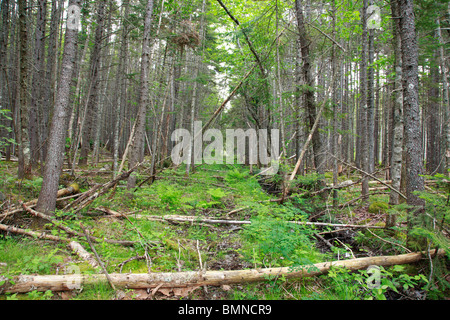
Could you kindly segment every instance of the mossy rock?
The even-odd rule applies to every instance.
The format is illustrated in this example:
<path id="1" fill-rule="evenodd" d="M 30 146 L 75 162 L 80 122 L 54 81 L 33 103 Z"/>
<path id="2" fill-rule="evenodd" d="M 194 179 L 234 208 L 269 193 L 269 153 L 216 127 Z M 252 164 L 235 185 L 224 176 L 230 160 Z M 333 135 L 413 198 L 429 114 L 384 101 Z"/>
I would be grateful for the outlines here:
<path id="1" fill-rule="evenodd" d="M 71 183 L 73 184 L 69 184 L 71 185 L 67 187 L 70 188 L 72 188 L 73 189 L 73 193 L 76 194 L 80 192 L 80 185 L 79 187 L 78 183 Z"/>
<path id="2" fill-rule="evenodd" d="M 385 212 L 389 209 L 389 205 L 387 203 L 379 201 L 375 201 L 377 202 L 373 202 L 369 205 L 368 212 L 371 213 L 377 214 L 380 213 L 387 213 Z"/>

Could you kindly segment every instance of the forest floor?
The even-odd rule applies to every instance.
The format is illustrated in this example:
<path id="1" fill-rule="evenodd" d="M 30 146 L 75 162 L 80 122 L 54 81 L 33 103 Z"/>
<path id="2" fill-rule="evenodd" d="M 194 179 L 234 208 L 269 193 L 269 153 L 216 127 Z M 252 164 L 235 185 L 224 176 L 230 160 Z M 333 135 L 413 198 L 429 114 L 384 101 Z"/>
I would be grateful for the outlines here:
<path id="1" fill-rule="evenodd" d="M 75 214 L 70 210 L 62 210 L 75 199 L 58 202 L 57 218 L 66 226 L 81 232 L 80 224 L 98 238 L 137 241 L 130 247 L 103 242 L 95 244 L 95 249 L 109 273 L 174 272 L 204 270 L 233 270 L 314 264 L 320 262 L 384 255 L 396 255 L 409 252 L 405 247 L 406 214 L 402 214 L 402 206 L 396 208 L 398 227 L 392 232 L 381 229 L 292 224 L 287 221 L 317 222 L 337 224 L 384 226 L 388 205 L 388 190 L 380 190 L 380 184 L 373 185 L 375 194 L 371 195 L 367 206 L 361 206 L 359 201 L 351 201 L 360 195 L 360 184 L 339 190 L 338 207 L 334 209 L 331 192 L 324 199 L 324 192 L 313 196 L 318 189 L 318 176 L 314 174 L 298 177 L 292 195 L 281 204 L 274 201 L 280 197 L 281 179 L 279 175 L 265 178 L 249 173 L 248 167 L 236 165 L 200 165 L 186 178 L 184 167 L 166 168 L 158 173 L 152 184 L 150 180 L 135 188 L 132 194 L 126 189 L 126 181 L 120 181 L 116 189 L 98 198 Z M 57 299 L 104 300 L 187 299 L 233 299 L 305 299 L 312 300 L 349 299 L 423 299 L 427 288 L 428 299 L 441 299 L 448 296 L 448 288 L 437 285 L 438 280 L 432 280 L 437 289 L 429 285 L 429 261 L 425 260 L 417 264 L 382 268 L 383 287 L 375 289 L 368 287 L 368 270 L 353 272 L 338 269 L 321 276 L 293 281 L 278 277 L 262 282 L 203 287 L 192 290 L 113 290 L 107 282 L 84 286 L 82 291 L 60 292 L 31 292 L 24 294 L 2 294 L 0 299 Z M 82 273 L 103 273 L 77 256 L 63 243 L 33 238 L 0 231 L 0 275 L 12 276 L 23 274 L 63 274 L 75 266 Z M 13 162 L 0 162 L 0 190 L 7 198 L 0 205 L 0 215 L 14 205 L 37 198 L 43 179 L 16 181 L 17 165 Z M 61 189 L 73 182 L 78 183 L 82 192 L 112 179 L 111 164 L 106 158 L 98 167 L 79 168 L 74 175 L 62 174 Z M 31 228 L 33 220 L 30 214 L 24 212 L 0 219 L 0 223 L 26 229 Z M 200 219 L 250 221 L 252 224 L 223 224 L 206 222 Z M 349 172 L 339 177 L 340 182 L 351 180 L 355 183 L 361 177 L 355 172 Z M 193 221 L 183 222 L 160 217 L 195 217 Z M 48 226 L 46 232 L 56 235 L 65 235 L 61 230 Z M 138 185 L 148 178 L 144 167 L 138 177 Z M 448 286 L 448 258 L 442 274 Z M 81 237 L 80 242 L 89 253 L 93 251 Z M 329 172 L 323 177 L 329 185 L 333 179 Z"/>

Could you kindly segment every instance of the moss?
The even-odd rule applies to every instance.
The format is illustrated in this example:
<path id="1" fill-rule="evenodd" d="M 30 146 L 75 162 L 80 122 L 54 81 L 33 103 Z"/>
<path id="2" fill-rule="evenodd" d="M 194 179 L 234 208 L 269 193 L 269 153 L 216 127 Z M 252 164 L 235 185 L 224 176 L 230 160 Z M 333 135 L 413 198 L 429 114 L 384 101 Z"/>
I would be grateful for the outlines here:
<path id="1" fill-rule="evenodd" d="M 352 218 L 356 217 L 356 213 L 352 211 L 348 212 L 347 216 L 350 218 Z"/>
<path id="2" fill-rule="evenodd" d="M 373 220 L 369 218 L 367 219 L 365 219 L 358 222 L 358 224 L 363 225 L 371 224 L 369 223 Z"/>
<path id="3" fill-rule="evenodd" d="M 75 182 L 76 177 L 68 173 L 63 173 L 60 177 L 59 181 L 59 185 L 69 186 L 74 180 Z"/>
<path id="4" fill-rule="evenodd" d="M 325 172 L 324 175 L 326 179 L 332 179 L 333 177 L 333 172 Z"/>
<path id="5" fill-rule="evenodd" d="M 389 205 L 387 203 L 379 201 L 377 201 L 371 203 L 368 209 L 368 212 L 371 213 L 377 214 L 380 213 L 384 213 L 389 209 Z"/>
<path id="6" fill-rule="evenodd" d="M 74 192 L 73 190 L 73 193 L 76 194 L 80 192 L 80 185 L 79 187 L 78 183 L 72 183 L 69 187 L 69 188 L 73 188 Z"/>

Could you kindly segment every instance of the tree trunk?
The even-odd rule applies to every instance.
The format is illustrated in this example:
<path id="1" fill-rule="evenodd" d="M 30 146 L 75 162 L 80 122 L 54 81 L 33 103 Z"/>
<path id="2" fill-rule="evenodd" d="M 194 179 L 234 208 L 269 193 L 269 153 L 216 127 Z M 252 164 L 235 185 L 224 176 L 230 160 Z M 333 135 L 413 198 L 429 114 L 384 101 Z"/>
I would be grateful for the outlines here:
<path id="1" fill-rule="evenodd" d="M 362 19 L 362 27 L 363 31 L 362 36 L 362 45 L 360 69 L 360 116 L 361 118 L 360 123 L 361 131 L 360 129 L 361 139 L 360 138 L 361 166 L 365 172 L 370 172 L 369 159 L 370 159 L 369 154 L 370 149 L 368 135 L 369 135 L 368 114 L 368 100 L 367 89 L 368 87 L 367 76 L 367 16 L 368 0 L 363 0 Z M 369 190 L 367 175 L 363 175 L 361 195 L 363 202 L 367 202 Z"/>
<path id="2" fill-rule="evenodd" d="M 303 92 L 305 107 L 307 113 L 309 130 L 311 131 L 315 122 L 317 114 L 316 105 L 314 96 L 315 86 L 310 58 L 310 40 L 308 39 L 305 25 L 302 0 L 295 0 L 295 10 L 297 19 L 298 35 L 301 46 L 302 68 L 301 68 L 304 81 L 305 81 L 305 87 Z M 313 132 L 312 141 L 314 156 L 314 164 L 318 173 L 323 174 L 325 170 L 325 159 L 322 148 L 321 138 L 318 130 Z"/>
<path id="3" fill-rule="evenodd" d="M 417 222 L 415 218 L 424 212 L 425 201 L 415 192 L 424 190 L 423 165 L 422 161 L 423 157 L 421 128 L 420 119 L 419 92 L 418 69 L 418 48 L 415 29 L 415 20 L 412 0 L 397 0 L 400 16 L 400 29 L 402 48 L 403 78 L 403 97 L 405 136 L 406 158 L 406 190 L 407 202 L 412 208 L 408 217 L 408 230 L 410 231 Z"/>
<path id="4" fill-rule="evenodd" d="M 442 144 L 442 151 L 444 158 L 443 172 L 448 176 L 450 173 L 449 169 L 450 167 L 450 111 L 449 100 L 449 80 L 448 68 L 446 64 L 446 60 L 444 50 L 444 42 L 441 31 L 440 22 L 437 18 L 437 29 L 436 31 L 440 46 L 439 45 L 440 66 L 442 71 L 443 89 L 443 96 L 444 124 L 442 129 L 443 133 Z"/>
<path id="5" fill-rule="evenodd" d="M 125 0 L 123 3 L 123 14 L 121 36 L 121 42 L 117 72 L 116 84 L 115 115 L 115 119 L 113 143 L 113 168 L 114 176 L 116 176 L 118 163 L 119 153 L 120 133 L 121 113 L 126 103 L 126 92 L 125 88 L 126 84 L 125 76 L 126 68 L 126 63 L 128 55 L 128 35 L 129 25 L 128 18 L 130 10 L 129 0 Z"/>
<path id="6" fill-rule="evenodd" d="M 338 126 L 339 108 L 337 96 L 337 72 L 336 49 L 334 42 L 332 45 L 331 62 L 332 74 L 331 79 L 332 93 L 332 97 L 331 101 L 333 109 L 332 129 L 331 136 L 332 152 L 335 157 L 333 159 L 333 185 L 338 185 L 338 158 L 340 158 L 338 132 Z M 334 40 L 336 37 L 336 5 L 335 0 L 332 0 L 332 36 Z M 336 207 L 338 206 L 338 190 L 334 188 L 333 193 L 333 206 Z"/>
<path id="7" fill-rule="evenodd" d="M 139 105 L 136 123 L 136 130 L 135 135 L 131 149 L 129 161 L 129 168 L 134 167 L 139 162 L 139 158 L 141 154 L 141 150 L 144 146 L 145 130 L 146 117 L 147 107 L 149 103 L 149 84 L 150 56 L 151 52 L 150 45 L 151 35 L 150 33 L 152 24 L 153 0 L 148 0 L 146 10 L 146 14 L 145 18 L 142 51 L 139 100 Z M 128 179 L 127 183 L 127 187 L 129 190 L 135 187 L 136 183 L 136 177 L 133 172 Z"/>
<path id="8" fill-rule="evenodd" d="M 395 189 L 400 190 L 400 186 L 402 174 L 403 137 L 403 100 L 402 77 L 402 71 L 401 40 L 399 19 L 393 19 L 393 24 L 394 36 L 393 41 L 395 60 L 395 74 L 394 93 L 393 110 L 394 114 L 393 119 L 393 135 L 391 161 L 391 175 L 392 185 Z M 389 202 L 391 205 L 395 205 L 399 204 L 399 194 L 391 190 Z M 399 17 L 398 6 L 396 0 L 391 0 L 392 17 Z M 393 216 L 388 216 L 387 225 L 392 226 L 396 223 Z"/>
<path id="9" fill-rule="evenodd" d="M 54 212 L 56 204 L 59 180 L 64 159 L 64 149 L 69 113 L 69 107 L 68 109 L 71 82 L 75 65 L 75 56 L 77 43 L 78 31 L 73 26 L 69 27 L 69 21 L 66 28 L 64 51 L 62 63 L 61 74 L 58 85 L 55 105 L 49 135 L 49 139 L 46 159 L 47 159 L 44 170 L 42 187 L 39 196 L 37 206 L 37 211 L 47 214 Z M 72 5 L 79 7 L 81 0 L 70 0 L 69 7 Z"/>
<path id="10" fill-rule="evenodd" d="M 101 131 L 103 128 L 103 123 L 106 106 L 108 100 L 106 95 L 109 84 L 110 83 L 109 78 L 111 74 L 111 69 L 110 67 L 112 54 L 109 47 L 106 47 L 104 51 L 106 51 L 105 56 L 101 60 L 101 79 L 102 85 L 100 86 L 98 103 L 96 119 L 95 124 L 96 122 L 95 130 L 93 130 L 93 137 L 94 141 L 92 159 L 93 157 L 93 163 L 96 167 L 99 161 L 101 138 Z M 110 1 L 108 20 L 106 28 L 106 34 L 108 35 L 106 39 L 108 41 L 105 43 L 110 43 L 111 39 L 110 38 L 112 26 L 111 21 L 112 14 L 113 8 L 113 3 Z"/>
<path id="11" fill-rule="evenodd" d="M 440 146 L 439 142 L 440 138 L 439 129 L 439 92 L 440 80 L 438 55 L 438 51 L 436 49 L 433 54 L 433 58 L 429 78 L 428 105 L 426 115 L 427 139 L 426 143 L 427 147 L 426 160 L 426 168 L 428 173 L 433 175 L 438 171 L 440 159 Z"/>
<path id="12" fill-rule="evenodd" d="M 51 112 L 54 106 L 55 96 L 56 73 L 58 62 L 58 45 L 57 41 L 59 32 L 60 20 L 63 4 L 62 0 L 51 1 L 52 6 L 50 22 L 50 32 L 49 36 L 47 54 L 46 73 L 43 92 L 43 103 L 39 111 L 40 140 L 43 144 L 40 150 L 40 155 L 41 161 L 45 161 L 45 159 L 47 148 L 47 141 L 49 126 L 49 120 Z"/>
<path id="13" fill-rule="evenodd" d="M 19 20 L 19 37 L 20 41 L 19 46 L 20 62 L 18 90 L 19 94 L 19 127 L 17 131 L 17 134 L 19 146 L 19 154 L 18 177 L 20 179 L 31 177 L 31 164 L 30 143 L 28 131 L 29 119 L 28 96 L 28 79 L 29 75 L 28 56 L 28 34 L 27 27 L 28 13 L 27 0 L 18 0 Z"/>
<path id="14" fill-rule="evenodd" d="M 79 165 L 86 165 L 87 163 L 90 149 L 90 144 L 95 132 L 95 128 L 98 124 L 93 122 L 97 117 L 99 89 L 100 85 L 99 76 L 99 70 L 102 46 L 104 34 L 104 30 L 105 10 L 106 0 L 102 0 L 98 2 L 98 5 L 94 45 L 91 56 L 91 65 L 89 75 L 91 83 L 90 88 L 90 92 L 85 116 L 85 124 L 83 128 L 81 150 L 80 154 Z"/>
<path id="15" fill-rule="evenodd" d="M 297 38 L 296 44 L 295 67 L 295 128 L 296 132 L 295 139 L 296 161 L 300 158 L 300 154 L 304 137 L 305 132 L 303 123 L 302 119 L 304 113 L 302 109 L 302 100 L 301 87 L 304 83 L 302 76 L 301 63 L 302 65 L 301 48 L 301 44 L 299 39 Z M 304 173 L 305 161 L 303 161 L 300 168 L 299 172 L 302 176 Z"/>
<path id="16" fill-rule="evenodd" d="M 9 29 L 10 11 L 10 7 L 9 0 L 3 0 L 1 3 L 1 11 L 2 25 L 1 23 L 2 32 L 0 32 L 0 94 L 1 96 L 0 101 L 1 109 L 6 109 L 11 111 L 12 107 L 10 99 L 10 88 L 8 76 L 7 51 L 9 39 Z M 3 140 L 9 136 L 9 132 L 5 131 L 2 126 L 8 128 L 8 121 L 4 121 L 4 119 L 0 119 L 0 153 L 6 152 L 9 148 L 8 144 L 3 144 Z"/>
<path id="17" fill-rule="evenodd" d="M 373 65 L 374 61 L 374 29 L 369 29 L 368 36 L 368 60 L 367 83 L 367 126 L 366 133 L 367 139 L 366 144 L 367 142 L 368 161 L 367 172 L 374 172 L 375 156 L 376 149 L 374 136 L 375 134 L 375 115 L 374 92 L 374 69 Z M 373 5 L 373 0 L 369 0 L 369 5 Z M 367 21 L 367 12 L 366 17 L 365 21 Z M 365 22 L 366 27 L 367 29 L 367 22 Z"/>
<path id="18" fill-rule="evenodd" d="M 44 55 L 45 51 L 45 38 L 47 3 L 45 0 L 38 0 L 38 12 L 35 31 L 34 70 L 32 80 L 34 84 L 32 88 L 30 111 L 30 143 L 32 159 L 31 160 L 33 167 L 36 167 L 40 156 L 39 150 L 41 142 L 39 138 L 41 136 L 38 131 L 40 131 L 38 118 L 38 111 L 43 102 L 43 94 L 42 85 L 36 85 L 39 84 L 43 84 L 45 80 L 45 59 Z"/>

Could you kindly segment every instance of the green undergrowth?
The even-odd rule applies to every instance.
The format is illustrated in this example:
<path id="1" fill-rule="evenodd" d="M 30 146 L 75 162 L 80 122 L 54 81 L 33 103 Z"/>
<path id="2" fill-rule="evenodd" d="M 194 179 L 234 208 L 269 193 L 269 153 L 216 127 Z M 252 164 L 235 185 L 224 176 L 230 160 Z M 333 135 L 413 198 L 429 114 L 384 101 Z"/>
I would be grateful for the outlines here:
<path id="1" fill-rule="evenodd" d="M 370 196 L 369 201 L 377 209 L 361 214 L 360 206 L 349 206 L 337 211 L 330 206 L 332 201 L 329 195 L 324 199 L 321 195 L 311 196 L 310 193 L 320 190 L 319 180 L 324 179 L 329 183 L 330 176 L 308 175 L 298 177 L 293 184 L 293 195 L 281 205 L 270 201 L 281 195 L 266 193 L 254 173 L 249 173 L 248 168 L 237 165 L 201 165 L 187 177 L 184 166 L 162 170 L 154 182 L 139 184 L 147 178 L 144 174 L 138 175 L 138 188 L 131 191 L 126 189 L 126 180 L 119 183 L 114 194 L 110 192 L 98 198 L 77 214 L 61 211 L 62 207 L 74 200 L 69 200 L 60 205 L 56 214 L 61 224 L 83 233 L 80 223 L 98 239 L 134 240 L 135 245 L 128 247 L 102 242 L 94 242 L 94 246 L 109 273 L 128 272 L 132 273 L 198 271 L 200 267 L 209 270 L 228 270 L 252 268 L 286 267 L 297 268 L 349 256 L 349 250 L 360 257 L 373 249 L 392 254 L 404 253 L 405 233 L 402 226 L 389 232 L 383 229 L 361 230 L 354 234 L 352 242 L 344 246 L 330 239 L 335 247 L 331 250 L 320 250 L 315 233 L 319 231 L 315 226 L 291 223 L 287 221 L 305 222 L 318 213 L 317 221 L 333 223 L 357 222 L 361 224 L 380 223 L 377 219 L 386 212 L 396 215 L 400 225 L 406 222 L 406 207 L 402 206 L 387 206 L 388 195 Z M 220 293 L 219 299 L 382 299 L 405 293 L 404 284 L 418 290 L 428 284 L 421 275 L 423 270 L 406 273 L 398 269 L 382 271 L 387 279 L 380 292 L 366 287 L 369 276 L 366 271 L 356 272 L 337 270 L 329 276 L 310 279 L 288 280 L 283 276 L 271 278 L 261 283 L 236 285 Z M 76 256 L 63 244 L 10 235 L 0 234 L 0 274 L 9 277 L 25 274 L 62 274 L 74 268 L 83 273 L 101 273 Z M 7 177 L 0 182 L 3 192 L 16 200 L 37 198 L 41 181 L 37 178 L 17 184 L 14 179 L 14 170 L 2 168 Z M 251 224 L 235 226 L 198 223 L 172 223 L 147 219 L 145 217 L 166 215 L 191 216 L 208 219 L 250 220 Z M 85 286 L 81 292 L 73 293 L 69 298 L 86 300 L 114 299 L 118 296 L 107 284 Z M 446 199 L 436 197 L 428 200 L 433 217 L 449 222 L 442 206 Z M 0 299 L 59 299 L 59 294 L 33 292 L 26 295 L 2 295 Z M 428 239 L 431 244 L 445 247 L 447 239 L 437 236 L 426 228 L 415 230 Z M 127 214 L 128 219 L 102 218 L 97 207 L 104 207 Z M 104 183 L 111 178 L 107 175 L 95 176 L 95 182 L 87 183 L 87 176 L 77 177 L 84 192 L 94 183 Z M 351 190 L 341 190 L 338 201 L 342 204 L 356 197 L 358 192 Z M 211 298 L 198 291 L 189 294 L 188 298 L 198 299 Z M 24 220 L 14 222 L 18 226 L 29 228 L 29 216 L 23 216 Z M 440 298 L 441 286 L 427 288 L 436 298 Z M 67 234 L 49 225 L 50 234 L 62 236 Z M 283 180 L 276 176 L 263 181 L 277 185 Z M 84 238 L 77 239 L 88 252 L 93 252 Z M 323 227 L 320 231 L 331 231 L 332 228 Z M 346 181 L 349 177 L 343 176 L 339 181 Z M 134 293 L 129 291 L 129 296 L 134 297 Z"/>

